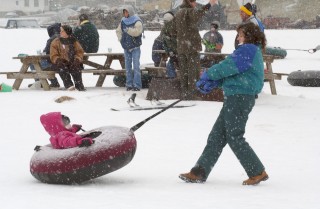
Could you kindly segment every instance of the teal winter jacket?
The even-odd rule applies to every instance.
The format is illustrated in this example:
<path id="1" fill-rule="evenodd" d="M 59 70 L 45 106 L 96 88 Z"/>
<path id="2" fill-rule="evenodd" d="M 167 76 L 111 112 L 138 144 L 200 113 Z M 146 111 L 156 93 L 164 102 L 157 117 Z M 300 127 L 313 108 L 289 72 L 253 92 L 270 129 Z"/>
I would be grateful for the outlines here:
<path id="1" fill-rule="evenodd" d="M 253 44 L 243 44 L 238 47 L 235 51 L 218 64 L 211 66 L 207 71 L 208 77 L 213 80 L 220 80 L 221 86 L 224 92 L 224 95 L 227 96 L 241 94 L 251 95 L 255 95 L 261 92 L 263 86 L 264 74 L 264 68 L 262 52 L 260 47 Z"/>

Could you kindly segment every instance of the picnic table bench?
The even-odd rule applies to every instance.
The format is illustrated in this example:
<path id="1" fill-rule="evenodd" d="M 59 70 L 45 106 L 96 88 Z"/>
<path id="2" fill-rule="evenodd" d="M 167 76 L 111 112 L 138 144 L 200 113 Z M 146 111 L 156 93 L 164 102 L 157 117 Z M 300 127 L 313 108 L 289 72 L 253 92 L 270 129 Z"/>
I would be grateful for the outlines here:
<path id="1" fill-rule="evenodd" d="M 125 75 L 125 68 L 124 53 L 85 53 L 83 63 L 86 67 L 87 66 L 93 67 L 90 69 L 86 69 L 82 70 L 82 73 L 90 73 L 94 75 L 98 75 L 99 76 L 95 87 L 101 87 L 103 84 L 107 75 Z M 51 79 L 55 77 L 56 72 L 49 69 L 50 70 L 41 69 L 40 60 L 49 58 L 49 55 L 26 55 L 28 56 L 13 57 L 13 59 L 19 59 L 22 64 L 20 71 L 14 72 L 0 72 L 0 74 L 5 74 L 7 77 L 7 79 L 15 79 L 12 89 L 19 90 L 21 84 L 24 79 L 39 79 L 44 90 L 50 90 L 50 88 L 47 79 Z M 96 57 L 101 56 L 105 57 L 105 61 L 103 65 L 89 60 L 89 57 Z M 111 68 L 111 64 L 112 64 L 114 60 L 118 60 L 122 68 L 116 70 Z M 36 71 L 28 71 L 29 65 L 33 65 Z"/>

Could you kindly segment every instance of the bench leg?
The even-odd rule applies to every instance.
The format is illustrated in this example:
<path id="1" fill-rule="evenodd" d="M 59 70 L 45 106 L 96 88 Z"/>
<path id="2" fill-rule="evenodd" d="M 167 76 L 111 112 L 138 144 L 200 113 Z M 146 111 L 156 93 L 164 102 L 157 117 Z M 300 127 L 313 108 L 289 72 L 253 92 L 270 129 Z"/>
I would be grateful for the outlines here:
<path id="1" fill-rule="evenodd" d="M 18 90 L 19 90 L 20 87 L 22 82 L 22 79 L 17 79 L 14 81 L 13 88 L 13 89 Z"/>
<path id="2" fill-rule="evenodd" d="M 105 80 L 106 76 L 106 74 L 100 74 L 98 80 L 96 84 L 96 87 L 102 87 L 103 84 Z"/>
<path id="3" fill-rule="evenodd" d="M 273 72 L 272 68 L 271 63 L 266 62 L 268 63 L 266 63 L 267 69 L 267 73 L 270 74 L 271 79 L 268 79 L 270 86 L 272 96 L 273 95 L 277 95 L 277 93 L 275 83 L 273 76 Z"/>
<path id="4" fill-rule="evenodd" d="M 15 82 L 14 80 L 13 89 L 18 90 L 19 90 L 20 87 L 23 80 L 24 79 L 16 79 Z M 21 65 L 20 73 L 23 73 L 27 72 L 28 69 L 30 64 L 28 62 L 24 61 L 22 67 Z"/>
<path id="5" fill-rule="evenodd" d="M 50 89 L 47 79 L 40 79 L 41 84 L 43 88 L 45 91 L 49 91 Z"/>

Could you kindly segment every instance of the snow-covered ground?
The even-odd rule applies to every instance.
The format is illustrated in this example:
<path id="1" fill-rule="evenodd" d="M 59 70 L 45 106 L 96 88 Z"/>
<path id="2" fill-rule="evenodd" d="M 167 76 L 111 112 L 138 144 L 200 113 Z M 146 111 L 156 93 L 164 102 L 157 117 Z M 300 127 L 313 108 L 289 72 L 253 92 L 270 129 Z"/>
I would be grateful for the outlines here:
<path id="1" fill-rule="evenodd" d="M 98 77 L 85 74 L 84 83 L 87 88 L 87 92 L 45 91 L 28 89 L 27 85 L 33 80 L 24 80 L 20 90 L 9 93 L 0 93 L 0 127 L 1 131 L 0 172 L 0 209 L 28 208 L 33 209 L 48 209 L 67 208 L 86 209 L 90 208 L 99 209 L 111 208 L 156 209 L 180 208 L 187 209 L 204 208 L 233 209 L 303 209 L 315 209 L 320 207 L 319 192 L 320 178 L 318 177 L 320 156 L 320 88 L 294 87 L 288 84 L 286 77 L 276 81 L 278 96 L 271 95 L 268 83 L 266 83 L 247 124 L 246 137 L 264 164 L 271 179 L 256 186 L 241 186 L 242 181 L 248 177 L 228 146 L 224 150 L 222 155 L 205 184 L 186 184 L 177 177 L 180 173 L 189 171 L 200 155 L 206 143 L 207 136 L 220 110 L 222 103 L 214 102 L 197 101 L 195 107 L 179 109 L 170 109 L 148 122 L 134 133 L 138 142 L 136 154 L 131 163 L 117 171 L 80 185 L 50 185 L 42 183 L 33 178 L 29 170 L 29 164 L 35 145 L 49 144 L 49 137 L 40 123 L 39 118 L 41 114 L 53 111 L 60 111 L 71 118 L 72 122 L 82 124 L 84 129 L 89 130 L 100 126 L 113 125 L 131 127 L 157 111 L 126 111 L 118 112 L 110 111 L 111 107 L 126 106 L 126 101 L 133 92 L 126 92 L 124 88 L 115 87 L 110 76 L 102 88 L 93 87 Z M 22 64 L 11 58 L 21 53 L 35 54 L 37 50 L 43 48 L 48 37 L 46 29 L 0 29 L 0 71 L 18 71 Z M 319 45 L 320 30 L 266 30 L 269 45 L 295 49 L 311 49 Z M 320 51 L 314 54 L 298 51 L 288 51 L 287 57 L 282 60 L 276 60 L 273 64 L 273 71 L 287 73 L 298 70 L 320 70 Z M 116 38 L 115 31 L 100 30 L 101 39 L 100 52 L 106 52 L 108 48 L 112 48 L 113 52 L 123 52 Z M 142 47 L 141 63 L 151 63 L 151 49 L 153 41 L 159 32 L 146 31 Z M 221 31 L 225 42 L 223 52 L 232 52 L 235 31 Z M 143 90 L 137 94 L 136 102 L 142 105 L 150 103 L 145 98 L 148 90 Z M 64 95 L 73 97 L 77 100 L 58 104 L 53 101 L 57 98 Z M 4 75 L 0 75 L 0 81 L 12 85 L 14 80 L 7 80 Z M 113 67 L 118 68 L 119 64 L 115 63 Z M 171 104 L 173 100 L 164 102 Z"/>

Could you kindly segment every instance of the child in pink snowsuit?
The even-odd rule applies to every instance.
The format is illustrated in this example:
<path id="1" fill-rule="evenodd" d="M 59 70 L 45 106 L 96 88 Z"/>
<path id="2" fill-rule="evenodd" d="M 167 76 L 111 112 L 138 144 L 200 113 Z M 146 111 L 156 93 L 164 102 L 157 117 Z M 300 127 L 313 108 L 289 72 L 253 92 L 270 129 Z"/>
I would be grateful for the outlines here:
<path id="1" fill-rule="evenodd" d="M 58 149 L 70 148 L 80 146 L 90 146 L 93 142 L 94 141 L 90 138 L 86 138 L 88 137 L 83 138 L 79 135 L 75 133 L 81 129 L 82 126 L 76 124 L 70 125 L 70 119 L 66 116 L 63 115 L 59 112 L 51 112 L 43 115 L 41 115 L 40 120 L 45 129 L 51 137 L 50 136 L 50 141 L 53 148 Z"/>

